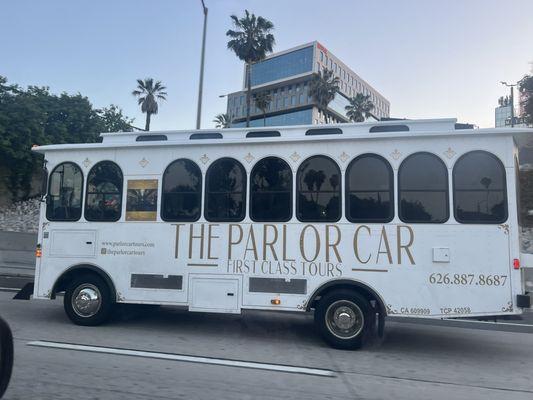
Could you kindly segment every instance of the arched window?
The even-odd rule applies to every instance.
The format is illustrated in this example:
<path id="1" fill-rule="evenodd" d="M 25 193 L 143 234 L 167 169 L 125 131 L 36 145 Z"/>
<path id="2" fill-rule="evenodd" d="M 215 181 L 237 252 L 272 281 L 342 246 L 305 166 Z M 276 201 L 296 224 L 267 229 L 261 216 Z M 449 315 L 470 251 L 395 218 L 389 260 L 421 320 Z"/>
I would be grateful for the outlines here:
<path id="1" fill-rule="evenodd" d="M 122 199 L 123 177 L 120 167 L 112 161 L 103 161 L 96 164 L 90 171 L 87 178 L 87 188 L 85 208 L 85 219 L 89 221 L 115 221 L 120 220 Z"/>
<path id="2" fill-rule="evenodd" d="M 314 156 L 307 159 L 300 165 L 297 175 L 297 192 L 298 196 L 297 205 L 297 216 L 300 221 L 305 222 L 334 222 L 339 220 L 341 215 L 341 173 L 339 167 L 331 158 L 324 156 Z"/>
<path id="3" fill-rule="evenodd" d="M 353 160 L 349 165 L 346 172 L 346 218 L 352 222 L 388 222 L 392 220 L 394 215 L 393 174 L 392 169 L 388 162 L 380 156 L 373 154 L 364 154 Z"/>
<path id="4" fill-rule="evenodd" d="M 243 166 L 237 161 L 231 158 L 223 158 L 214 162 L 209 168 L 206 175 L 206 185 L 205 216 L 206 220 L 217 222 L 232 222 L 244 220 L 246 209 L 245 205 L 246 191 L 246 172 Z"/>
<path id="5" fill-rule="evenodd" d="M 499 159 L 492 154 L 484 151 L 473 151 L 462 156 L 456 163 L 453 170 L 454 208 L 455 219 L 462 223 L 504 223 L 507 218 L 507 202 L 505 168 Z"/>
<path id="6" fill-rule="evenodd" d="M 48 190 L 46 216 L 49 221 L 76 221 L 80 219 L 81 215 L 83 187 L 83 175 L 81 169 L 75 164 L 71 162 L 64 162 L 55 167 L 50 176 Z"/>
<path id="7" fill-rule="evenodd" d="M 202 181 L 202 174 L 200 168 L 192 161 L 185 159 L 180 159 L 171 163 L 166 169 L 163 175 L 162 194 L 161 218 L 166 221 L 195 221 L 200 218 Z"/>
<path id="8" fill-rule="evenodd" d="M 414 223 L 442 223 L 448 220 L 449 216 L 448 195 L 448 177 L 447 168 L 440 158 L 430 153 L 423 152 L 413 154 L 404 160 L 400 167 L 398 175 L 399 197 L 399 217 L 403 222 Z"/>
<path id="9" fill-rule="evenodd" d="M 269 157 L 259 161 L 254 167 L 251 173 L 250 180 L 251 199 L 250 208 L 250 215 L 252 220 L 260 222 L 268 221 L 277 222 L 282 222 L 290 220 L 292 216 L 292 172 L 290 167 L 286 162 L 279 158 L 275 157 Z"/>

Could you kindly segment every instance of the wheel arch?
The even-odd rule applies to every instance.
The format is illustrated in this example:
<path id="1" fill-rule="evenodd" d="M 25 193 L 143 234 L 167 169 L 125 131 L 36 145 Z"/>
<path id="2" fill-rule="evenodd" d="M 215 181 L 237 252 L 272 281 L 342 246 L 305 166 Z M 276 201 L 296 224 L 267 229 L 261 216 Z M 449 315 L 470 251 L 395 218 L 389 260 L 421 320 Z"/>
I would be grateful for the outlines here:
<path id="1" fill-rule="evenodd" d="M 383 299 L 375 289 L 364 283 L 353 279 L 336 279 L 324 283 L 314 290 L 306 304 L 306 311 L 310 311 L 312 308 L 316 308 L 316 304 L 320 297 L 334 290 L 343 289 L 354 290 L 364 296 L 367 300 L 376 302 L 377 310 L 382 317 L 387 316 L 387 309 Z"/>
<path id="2" fill-rule="evenodd" d="M 112 278 L 103 269 L 96 265 L 84 263 L 78 264 L 72 266 L 67 269 L 58 277 L 53 286 L 50 298 L 54 299 L 57 293 L 66 290 L 68 283 L 77 276 L 87 273 L 97 275 L 105 281 L 111 291 L 112 297 L 118 301 L 116 288 Z"/>

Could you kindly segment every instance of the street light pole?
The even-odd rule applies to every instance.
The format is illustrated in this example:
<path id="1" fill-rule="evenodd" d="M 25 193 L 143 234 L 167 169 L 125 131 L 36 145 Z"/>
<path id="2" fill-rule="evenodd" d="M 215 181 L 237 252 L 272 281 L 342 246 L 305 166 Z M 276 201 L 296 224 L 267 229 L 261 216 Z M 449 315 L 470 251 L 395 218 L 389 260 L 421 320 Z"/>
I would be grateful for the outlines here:
<path id="1" fill-rule="evenodd" d="M 515 121 L 514 114 L 514 87 L 518 85 L 517 83 L 513 84 L 508 84 L 507 82 L 503 81 L 501 81 L 501 84 L 511 88 L 510 90 L 510 94 L 511 114 L 511 127 L 514 127 L 514 119 Z"/>
<path id="2" fill-rule="evenodd" d="M 204 16 L 203 32 L 202 43 L 201 57 L 200 74 L 198 96 L 197 116 L 196 125 L 196 129 L 200 129 L 201 121 L 202 98 L 203 86 L 204 65 L 205 53 L 206 30 L 208 11 L 207 7 L 205 7 L 204 0 L 201 0 Z"/>

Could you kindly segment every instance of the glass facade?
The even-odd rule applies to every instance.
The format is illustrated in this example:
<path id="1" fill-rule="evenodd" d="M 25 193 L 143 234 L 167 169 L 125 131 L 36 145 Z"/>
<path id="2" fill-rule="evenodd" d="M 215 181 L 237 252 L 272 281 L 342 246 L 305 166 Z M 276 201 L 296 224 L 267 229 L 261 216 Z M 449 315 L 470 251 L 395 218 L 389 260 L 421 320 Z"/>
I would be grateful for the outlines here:
<path id="1" fill-rule="evenodd" d="M 495 127 L 505 127 L 506 125 L 510 125 L 511 111 L 511 107 L 512 106 L 508 105 L 506 106 L 502 106 L 495 108 Z"/>
<path id="2" fill-rule="evenodd" d="M 342 116 L 346 118 L 346 114 L 345 107 L 349 104 L 349 100 L 341 94 L 337 93 L 335 96 L 334 100 L 333 100 L 329 103 L 328 108 L 329 108 Z"/>
<path id="3" fill-rule="evenodd" d="M 312 109 L 304 109 L 306 110 L 301 110 L 278 115 L 266 117 L 265 126 L 276 126 L 297 125 L 312 124 Z M 263 118 L 259 118 L 250 121 L 250 127 L 259 127 L 264 126 Z M 234 128 L 246 126 L 246 122 L 245 121 L 232 124 Z"/>
<path id="4" fill-rule="evenodd" d="M 260 85 L 269 82 L 278 80 L 308 72 L 312 72 L 313 60 L 313 46 L 303 48 L 275 57 L 268 59 L 252 65 L 251 84 L 252 86 Z"/>

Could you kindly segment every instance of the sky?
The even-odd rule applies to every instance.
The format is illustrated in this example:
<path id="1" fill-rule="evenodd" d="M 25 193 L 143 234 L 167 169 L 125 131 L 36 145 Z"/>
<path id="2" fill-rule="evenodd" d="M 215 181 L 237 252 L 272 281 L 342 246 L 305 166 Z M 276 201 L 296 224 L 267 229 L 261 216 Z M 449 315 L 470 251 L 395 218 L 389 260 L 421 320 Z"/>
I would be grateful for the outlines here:
<path id="1" fill-rule="evenodd" d="M 226 31 L 231 28 L 230 14 L 242 15 L 245 9 L 271 20 L 275 25 L 276 52 L 317 40 L 349 66 L 391 102 L 391 117 L 412 118 L 434 118 L 451 117 L 483 127 L 494 127 L 494 108 L 499 97 L 510 92 L 499 81 L 516 82 L 533 68 L 533 0 L 366 0 L 204 0 L 209 9 L 206 52 L 202 120 L 202 128 L 212 128 L 215 115 L 226 111 L 226 99 L 218 96 L 242 89 L 243 65 L 226 47 Z M 191 129 L 195 128 L 203 16 L 200 0 L 32 0 L 0 0 L 0 73 L 13 84 L 48 86 L 53 93 L 84 94 L 97 108 L 115 104 L 122 108 L 125 114 L 136 119 L 134 125 L 143 127 L 145 118 L 131 93 L 138 78 L 152 77 L 167 85 L 168 100 L 160 105 L 159 114 L 152 118 L 152 130 Z"/>

